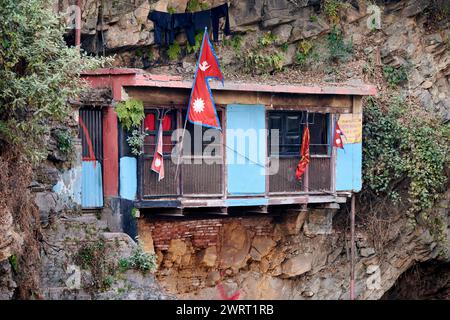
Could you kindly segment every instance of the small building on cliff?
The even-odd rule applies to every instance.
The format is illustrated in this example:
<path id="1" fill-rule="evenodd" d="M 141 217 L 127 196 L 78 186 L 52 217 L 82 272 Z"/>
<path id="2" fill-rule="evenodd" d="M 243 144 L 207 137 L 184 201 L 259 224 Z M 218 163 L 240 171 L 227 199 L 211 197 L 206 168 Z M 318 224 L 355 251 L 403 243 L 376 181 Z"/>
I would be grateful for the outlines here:
<path id="1" fill-rule="evenodd" d="M 186 113 L 192 82 L 183 81 L 181 77 L 149 74 L 139 69 L 102 69 L 84 73 L 83 77 L 94 90 L 110 90 L 110 99 L 90 97 L 80 102 L 80 133 L 83 145 L 82 186 L 82 205 L 84 209 L 105 208 L 123 229 L 130 228 L 132 207 L 144 214 L 187 216 L 194 214 L 241 214 L 278 212 L 284 208 L 305 209 L 309 206 L 335 208 L 361 189 L 362 145 L 362 97 L 376 94 L 375 86 L 360 84 L 313 86 L 291 85 L 269 85 L 250 83 L 210 83 L 222 129 L 211 136 L 211 132 L 187 123 L 185 136 L 181 137 L 185 123 Z M 142 156 L 133 156 L 127 142 L 128 133 L 123 130 L 114 110 L 116 103 L 135 98 L 144 102 L 145 114 L 141 129 L 146 132 Z M 303 128 L 307 123 L 310 130 L 310 161 L 302 180 L 295 179 L 295 169 L 299 161 Z M 159 181 L 158 174 L 151 170 L 159 125 L 163 126 L 163 145 L 165 177 Z M 344 133 L 344 149 L 333 147 L 332 138 L 336 122 Z M 173 149 L 183 137 L 181 158 Z M 200 138 L 200 147 L 194 142 Z M 277 136 L 272 136 L 271 132 L 277 132 Z"/>

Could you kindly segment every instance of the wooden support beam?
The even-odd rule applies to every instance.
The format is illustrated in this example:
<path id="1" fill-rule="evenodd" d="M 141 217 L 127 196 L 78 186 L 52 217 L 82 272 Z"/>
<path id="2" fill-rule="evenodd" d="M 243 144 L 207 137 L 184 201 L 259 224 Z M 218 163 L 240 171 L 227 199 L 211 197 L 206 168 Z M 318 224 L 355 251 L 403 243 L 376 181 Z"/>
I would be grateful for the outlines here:
<path id="1" fill-rule="evenodd" d="M 271 93 L 265 92 L 261 93 L 248 91 L 238 92 L 240 91 L 222 91 L 218 90 L 213 92 L 215 101 L 217 105 L 225 105 L 238 103 L 241 104 L 264 104 L 268 110 L 307 110 L 311 112 L 338 113 L 352 113 L 353 101 L 352 96 L 342 95 L 315 95 L 282 93 Z M 182 88 L 132 87 L 126 87 L 125 90 L 129 97 L 144 101 L 144 106 L 151 107 L 157 105 L 164 105 L 168 106 L 175 105 L 180 105 L 187 106 L 190 94 L 190 89 Z"/>
<path id="2" fill-rule="evenodd" d="M 268 206 L 259 206 L 255 207 L 251 207 L 245 212 L 249 213 L 262 214 L 267 214 L 268 212 Z"/>
<path id="3" fill-rule="evenodd" d="M 146 200 L 136 201 L 134 204 L 135 207 L 144 209 L 149 208 L 177 208 L 181 207 L 181 202 L 178 200 L 166 200 L 154 199 L 156 200 L 144 199 Z"/>

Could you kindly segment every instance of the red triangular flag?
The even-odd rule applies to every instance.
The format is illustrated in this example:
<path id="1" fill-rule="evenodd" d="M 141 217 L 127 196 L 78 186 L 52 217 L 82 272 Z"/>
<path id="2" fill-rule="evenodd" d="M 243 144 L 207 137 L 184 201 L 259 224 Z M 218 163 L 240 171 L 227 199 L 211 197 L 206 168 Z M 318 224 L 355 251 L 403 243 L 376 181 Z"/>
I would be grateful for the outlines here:
<path id="1" fill-rule="evenodd" d="M 152 163 L 151 167 L 152 168 L 150 169 L 159 174 L 158 181 L 162 180 L 164 177 L 164 172 L 163 151 L 163 129 L 162 122 L 161 120 L 158 131 L 157 145 Z"/>
<path id="2" fill-rule="evenodd" d="M 304 128 L 300 154 L 301 152 L 301 158 L 297 166 L 296 171 L 296 180 L 300 180 L 306 169 L 309 163 L 310 159 L 309 147 L 310 143 L 310 134 L 308 125 L 306 124 Z"/>
<path id="3" fill-rule="evenodd" d="M 192 123 L 214 128 L 220 129 L 220 123 L 217 114 L 214 102 L 208 82 L 209 78 L 215 78 L 221 80 L 223 83 L 223 76 L 220 70 L 219 64 L 213 49 L 209 40 L 206 28 L 205 29 L 200 54 L 197 66 L 196 74 L 188 107 L 187 118 Z"/>
<path id="4" fill-rule="evenodd" d="M 333 142 L 333 146 L 335 147 L 344 149 L 343 141 L 342 139 L 343 133 L 339 126 L 337 120 L 336 122 L 334 135 Z"/>

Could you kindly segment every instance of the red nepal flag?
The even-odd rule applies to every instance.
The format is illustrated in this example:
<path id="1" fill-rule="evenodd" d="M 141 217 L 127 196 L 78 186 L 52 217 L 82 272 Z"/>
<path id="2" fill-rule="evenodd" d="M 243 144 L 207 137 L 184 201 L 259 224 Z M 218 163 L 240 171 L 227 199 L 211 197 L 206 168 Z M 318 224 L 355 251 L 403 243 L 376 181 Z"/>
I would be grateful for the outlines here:
<path id="1" fill-rule="evenodd" d="M 344 135 L 338 124 L 337 120 L 336 122 L 334 135 L 334 139 L 333 146 L 335 147 L 344 149 L 342 138 L 343 134 Z"/>
<path id="2" fill-rule="evenodd" d="M 217 59 L 208 37 L 207 29 L 205 28 L 200 54 L 197 66 L 196 74 L 188 107 L 187 119 L 192 123 L 214 128 L 221 129 L 220 125 L 211 91 L 209 87 L 208 79 L 215 78 L 221 80 L 223 84 L 223 76 Z"/>
<path id="3" fill-rule="evenodd" d="M 157 141 L 157 145 L 152 163 L 151 167 L 152 168 L 150 169 L 159 174 L 158 181 L 162 180 L 164 177 L 164 173 L 163 152 L 163 131 L 162 120 L 159 125 Z"/>
<path id="4" fill-rule="evenodd" d="M 297 166 L 296 171 L 296 180 L 300 180 L 306 169 L 310 161 L 310 154 L 309 150 L 310 142 L 310 133 L 308 125 L 306 124 L 304 128 L 300 154 L 301 152 L 301 158 Z"/>

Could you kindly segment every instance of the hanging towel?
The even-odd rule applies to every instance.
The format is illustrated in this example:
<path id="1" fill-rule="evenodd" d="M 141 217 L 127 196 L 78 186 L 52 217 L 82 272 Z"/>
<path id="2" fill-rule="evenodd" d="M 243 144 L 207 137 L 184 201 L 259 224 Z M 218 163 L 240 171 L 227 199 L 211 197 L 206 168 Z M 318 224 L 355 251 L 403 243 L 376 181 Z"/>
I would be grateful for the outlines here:
<path id="1" fill-rule="evenodd" d="M 174 14 L 173 15 L 173 28 L 174 30 L 179 29 L 184 29 L 188 41 L 191 46 L 195 46 L 195 31 L 193 25 L 193 14 L 191 13 L 176 13 Z"/>
<path id="2" fill-rule="evenodd" d="M 224 32 L 225 35 L 231 35 L 230 28 L 228 9 L 228 4 L 226 3 L 224 4 L 219 6 L 211 9 L 211 15 L 213 34 L 213 39 L 216 43 L 218 41 L 219 27 L 219 22 L 220 18 L 225 17 L 225 21 Z"/>
<path id="3" fill-rule="evenodd" d="M 164 12 L 157 11 L 153 11 L 148 14 L 148 19 L 154 22 L 155 26 L 154 25 L 155 42 L 156 44 L 161 45 L 161 44 L 168 45 L 173 43 L 174 39 L 172 16 L 171 14 Z"/>

